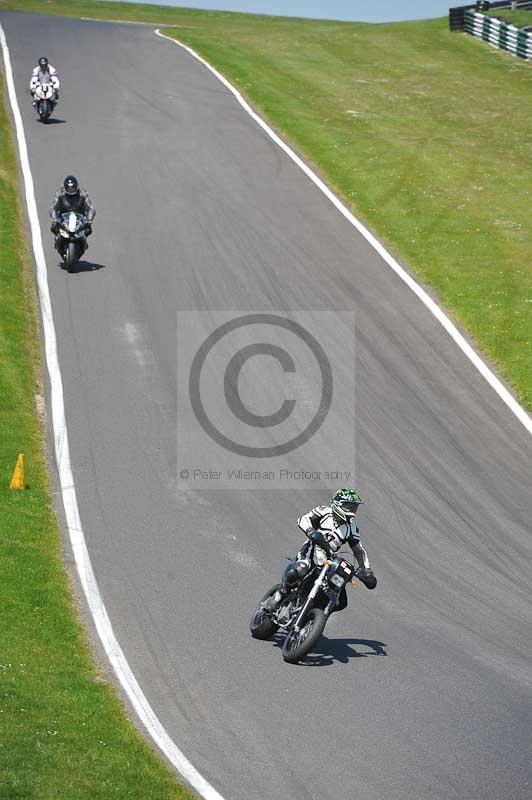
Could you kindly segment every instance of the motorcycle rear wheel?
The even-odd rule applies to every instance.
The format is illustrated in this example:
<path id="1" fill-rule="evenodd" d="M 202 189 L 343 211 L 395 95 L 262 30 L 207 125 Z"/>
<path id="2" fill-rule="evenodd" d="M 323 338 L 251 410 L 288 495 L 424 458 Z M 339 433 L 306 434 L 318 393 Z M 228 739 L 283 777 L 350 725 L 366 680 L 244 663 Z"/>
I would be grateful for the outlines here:
<path id="1" fill-rule="evenodd" d="M 282 653 L 284 661 L 288 663 L 296 663 L 306 656 L 314 646 L 322 635 L 327 619 L 323 610 L 318 608 L 312 608 L 306 615 L 304 619 L 303 624 L 299 632 L 291 629 L 286 638 L 283 644 Z"/>
<path id="2" fill-rule="evenodd" d="M 279 626 L 272 622 L 271 618 L 267 612 L 262 608 L 262 603 L 271 597 L 279 588 L 281 584 L 277 584 L 270 589 L 261 599 L 253 614 L 250 624 L 250 630 L 253 638 L 264 640 L 270 639 L 277 630 Z"/>

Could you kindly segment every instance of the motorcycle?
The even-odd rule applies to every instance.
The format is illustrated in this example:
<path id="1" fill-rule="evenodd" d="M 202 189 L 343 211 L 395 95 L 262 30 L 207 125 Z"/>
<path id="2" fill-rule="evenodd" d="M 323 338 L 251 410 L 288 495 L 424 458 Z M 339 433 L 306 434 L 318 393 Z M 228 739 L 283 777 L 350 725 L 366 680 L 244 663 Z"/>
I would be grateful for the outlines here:
<path id="1" fill-rule="evenodd" d="M 81 257 L 89 246 L 86 241 L 90 228 L 90 224 L 86 216 L 78 212 L 70 211 L 61 214 L 59 219 L 58 232 L 59 236 L 56 240 L 56 247 L 67 267 L 68 272 L 71 272 L 74 265 Z"/>
<path id="2" fill-rule="evenodd" d="M 252 616 L 250 627 L 252 638 L 269 639 L 279 630 L 287 633 L 282 648 L 282 655 L 285 662 L 296 663 L 306 656 L 312 649 L 323 633 L 327 620 L 338 604 L 340 593 L 357 575 L 358 570 L 345 557 L 338 555 L 327 558 L 328 553 L 325 540 L 321 539 L 319 546 L 313 545 L 310 553 L 311 567 L 307 574 L 293 587 L 275 610 L 271 611 L 264 607 L 265 602 L 275 594 L 281 585 L 274 585 L 262 598 Z"/>
<path id="3" fill-rule="evenodd" d="M 56 104 L 56 84 L 53 80 L 37 82 L 33 89 L 34 104 L 40 118 L 43 123 L 47 123 L 52 112 Z"/>

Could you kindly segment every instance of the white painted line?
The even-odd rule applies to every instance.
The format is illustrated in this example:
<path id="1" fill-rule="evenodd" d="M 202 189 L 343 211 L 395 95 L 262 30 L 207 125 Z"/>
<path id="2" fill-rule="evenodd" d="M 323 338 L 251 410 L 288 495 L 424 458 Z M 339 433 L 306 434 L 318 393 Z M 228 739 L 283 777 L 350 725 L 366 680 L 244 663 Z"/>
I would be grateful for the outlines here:
<path id="1" fill-rule="evenodd" d="M 0 43 L 3 54 L 8 92 L 14 118 L 22 172 L 36 268 L 37 281 L 43 324 L 46 361 L 50 382 L 52 418 L 56 460 L 69 535 L 81 583 L 99 636 L 106 653 L 121 684 L 140 719 L 156 744 L 172 764 L 198 793 L 206 800 L 225 800 L 222 796 L 202 777 L 171 739 L 154 712 L 137 681 L 116 638 L 99 590 L 90 559 L 80 518 L 73 476 L 71 469 L 61 373 L 58 360 L 57 345 L 40 226 L 37 211 L 34 189 L 22 119 L 16 95 L 9 51 L 4 31 L 0 24 Z"/>
<path id="2" fill-rule="evenodd" d="M 462 351 L 532 436 L 532 419 L 471 346 L 444 312 L 419 284 L 406 272 L 385 248 L 324 183 L 317 175 L 270 127 L 251 107 L 236 88 L 219 72 L 190 47 L 162 33 L 159 28 L 154 32 L 159 36 L 182 48 L 200 62 L 226 86 L 243 108 L 268 135 L 302 170 L 340 212 L 361 234 L 432 313 Z"/>
<path id="3" fill-rule="evenodd" d="M 79 17 L 83 21 L 108 23 L 121 25 L 125 24 L 134 25 L 138 25 L 152 27 L 163 24 L 165 24 L 160 22 L 150 22 L 116 19 L 107 19 L 92 17 Z M 192 25 L 188 25 L 172 24 L 172 28 L 189 29 L 197 29 L 198 26 Z M 76 16 L 74 19 L 78 19 Z"/>
<path id="4" fill-rule="evenodd" d="M 127 20 L 115 19 L 107 19 L 91 17 L 81 17 L 80 19 L 83 21 L 95 22 L 112 23 L 116 24 L 145 25 L 152 27 L 155 25 L 162 23 L 152 22 L 147 22 Z"/>

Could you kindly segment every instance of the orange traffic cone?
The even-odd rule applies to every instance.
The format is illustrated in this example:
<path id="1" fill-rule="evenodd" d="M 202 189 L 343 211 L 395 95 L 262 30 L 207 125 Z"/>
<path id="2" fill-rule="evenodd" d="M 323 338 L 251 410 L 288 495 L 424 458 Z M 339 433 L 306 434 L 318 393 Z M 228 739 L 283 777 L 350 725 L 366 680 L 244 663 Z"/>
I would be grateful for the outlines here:
<path id="1" fill-rule="evenodd" d="M 26 488 L 25 479 L 25 473 L 24 454 L 20 453 L 18 456 L 17 462 L 14 470 L 10 484 L 10 488 L 13 489 L 23 490 Z"/>

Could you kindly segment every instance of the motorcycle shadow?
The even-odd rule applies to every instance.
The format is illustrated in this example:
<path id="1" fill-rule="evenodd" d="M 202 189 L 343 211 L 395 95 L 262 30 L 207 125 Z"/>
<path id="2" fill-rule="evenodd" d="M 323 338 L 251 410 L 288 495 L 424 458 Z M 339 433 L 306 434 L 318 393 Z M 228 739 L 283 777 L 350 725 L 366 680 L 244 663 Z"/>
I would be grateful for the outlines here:
<path id="1" fill-rule="evenodd" d="M 364 658 L 370 656 L 387 656 L 386 644 L 379 641 L 354 638 L 339 638 L 331 639 L 323 635 L 309 654 L 299 663 L 303 666 L 330 666 L 335 662 L 348 663 L 351 658 Z M 284 636 L 277 635 L 273 638 L 275 646 L 282 647 Z"/>
<path id="2" fill-rule="evenodd" d="M 74 274 L 90 272 L 101 270 L 106 268 L 106 265 L 90 262 L 85 260 L 81 260 L 74 264 L 70 274 Z M 67 271 L 66 265 L 62 262 L 60 265 L 63 270 Z"/>
<path id="3" fill-rule="evenodd" d="M 60 118 L 54 117 L 49 117 L 49 118 L 46 123 L 44 122 L 39 118 L 37 118 L 37 121 L 41 122 L 41 123 L 46 125 L 61 124 L 65 124 L 66 120 Z"/>

